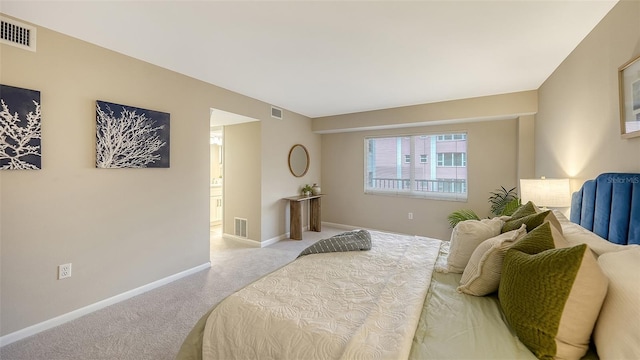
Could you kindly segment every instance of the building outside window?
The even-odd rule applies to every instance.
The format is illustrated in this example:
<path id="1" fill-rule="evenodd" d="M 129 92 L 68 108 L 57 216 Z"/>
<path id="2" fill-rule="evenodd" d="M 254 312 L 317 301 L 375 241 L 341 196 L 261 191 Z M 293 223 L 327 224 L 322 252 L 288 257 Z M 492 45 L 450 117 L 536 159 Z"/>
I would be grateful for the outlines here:
<path id="1" fill-rule="evenodd" d="M 365 172 L 364 187 L 365 193 L 394 195 L 462 201 L 467 200 L 467 133 L 452 133 L 447 134 L 382 137 L 371 137 L 365 139 Z M 428 161 L 430 157 L 434 160 Z"/>
<path id="2" fill-rule="evenodd" d="M 437 153 L 438 159 L 438 166 L 449 167 L 466 167 L 466 153 Z"/>

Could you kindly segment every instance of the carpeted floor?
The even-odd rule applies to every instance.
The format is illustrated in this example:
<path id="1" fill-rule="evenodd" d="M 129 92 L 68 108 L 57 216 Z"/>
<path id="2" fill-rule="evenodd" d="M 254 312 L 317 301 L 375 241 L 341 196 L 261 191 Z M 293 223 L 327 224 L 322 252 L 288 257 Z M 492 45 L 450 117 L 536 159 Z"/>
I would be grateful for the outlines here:
<path id="1" fill-rule="evenodd" d="M 183 340 L 197 320 L 211 307 L 235 291 L 264 275 L 277 269 L 295 259 L 299 252 L 316 241 L 339 233 L 345 230 L 325 227 L 321 233 L 305 232 L 302 241 L 284 240 L 265 248 L 255 248 L 230 240 L 225 240 L 212 233 L 211 246 L 211 268 L 189 276 L 117 304 L 113 305 L 57 327 L 0 348 L 0 360 L 66 360 L 70 359 L 89 360 L 97 359 L 124 360 L 155 360 L 174 359 Z"/>

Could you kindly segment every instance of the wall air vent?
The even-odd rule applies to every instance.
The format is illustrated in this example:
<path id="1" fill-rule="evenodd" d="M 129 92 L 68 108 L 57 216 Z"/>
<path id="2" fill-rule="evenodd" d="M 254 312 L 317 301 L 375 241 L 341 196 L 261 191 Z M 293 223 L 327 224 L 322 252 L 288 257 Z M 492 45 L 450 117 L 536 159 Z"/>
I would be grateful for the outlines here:
<path id="1" fill-rule="evenodd" d="M 235 230 L 234 232 L 235 236 L 241 237 L 243 238 L 247 238 L 247 219 L 240 218 L 234 217 L 235 223 Z"/>
<path id="2" fill-rule="evenodd" d="M 9 45 L 36 52 L 36 28 L 32 26 L 21 23 L 12 19 L 0 17 L 0 43 Z"/>
<path id="3" fill-rule="evenodd" d="M 283 116 L 283 112 L 282 109 L 271 106 L 271 117 L 281 120 L 282 120 Z"/>

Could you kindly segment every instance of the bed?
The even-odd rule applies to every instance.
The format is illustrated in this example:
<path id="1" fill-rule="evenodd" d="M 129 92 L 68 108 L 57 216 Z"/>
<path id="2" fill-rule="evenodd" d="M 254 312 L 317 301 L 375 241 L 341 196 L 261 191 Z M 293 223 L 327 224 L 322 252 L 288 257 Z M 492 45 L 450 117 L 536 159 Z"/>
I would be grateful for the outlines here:
<path id="1" fill-rule="evenodd" d="M 317 243 L 315 248 L 304 252 L 293 262 L 267 275 L 228 297 L 203 316 L 185 340 L 177 359 L 402 359 L 481 359 L 592 358 L 613 359 L 640 358 L 640 293 L 637 289 L 640 271 L 640 185 L 640 174 L 616 174 L 608 173 L 588 182 L 573 195 L 570 221 L 557 211 L 544 211 L 529 203 L 522 206 L 513 216 L 464 222 L 455 227 L 450 241 L 367 230 L 354 230 Z"/>

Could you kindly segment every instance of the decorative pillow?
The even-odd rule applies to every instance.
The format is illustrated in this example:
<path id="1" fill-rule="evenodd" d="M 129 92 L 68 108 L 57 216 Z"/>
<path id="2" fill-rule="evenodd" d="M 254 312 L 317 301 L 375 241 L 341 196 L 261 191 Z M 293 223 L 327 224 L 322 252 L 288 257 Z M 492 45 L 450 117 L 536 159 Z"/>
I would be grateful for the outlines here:
<path id="1" fill-rule="evenodd" d="M 525 225 L 523 224 L 520 229 L 507 232 L 487 240 L 483 242 L 474 250 L 468 263 L 464 270 L 459 286 L 457 290 L 462 293 L 477 296 L 484 296 L 497 291 L 499 287 L 503 260 L 507 250 L 518 240 L 527 234 Z"/>
<path id="2" fill-rule="evenodd" d="M 536 211 L 537 207 L 530 201 L 525 204 L 520 206 L 511 216 L 512 221 L 513 220 L 521 218 L 525 216 L 534 214 L 538 211 Z"/>
<path id="3" fill-rule="evenodd" d="M 504 222 L 499 219 L 484 219 L 482 220 L 468 220 L 458 223 L 455 227 L 452 232 L 450 244 L 450 252 L 447 261 L 447 272 L 462 273 L 468 262 L 471 255 L 477 246 L 485 240 L 500 234 L 500 230 Z"/>
<path id="4" fill-rule="evenodd" d="M 640 247 L 639 245 L 623 245 L 612 243 L 602 238 L 596 234 L 588 230 L 577 224 L 569 222 L 566 223 L 562 222 L 563 229 L 563 233 L 568 243 L 572 246 L 580 244 L 587 244 L 592 251 L 597 257 L 603 254 L 611 252 L 624 251 L 632 248 L 636 248 Z"/>
<path id="5" fill-rule="evenodd" d="M 548 223 L 551 231 L 554 243 L 554 247 L 556 248 L 560 248 L 571 247 L 572 245 L 566 240 L 561 231 L 554 226 L 552 222 L 544 221 L 546 222 L 542 224 Z"/>
<path id="6" fill-rule="evenodd" d="M 550 222 L 560 233 L 564 233 L 563 232 L 562 222 L 558 219 L 562 219 L 568 221 L 564 215 L 560 212 L 556 210 L 549 210 L 552 212 L 547 216 L 546 220 Z M 536 213 L 540 213 L 544 211 L 543 210 L 534 205 Z"/>
<path id="7" fill-rule="evenodd" d="M 561 224 L 556 216 L 553 211 L 549 213 L 549 214 L 545 219 L 545 220 L 550 222 L 552 226 L 556 228 L 562 235 L 563 231 Z"/>
<path id="8" fill-rule="evenodd" d="M 599 357 L 603 359 L 637 359 L 640 355 L 640 247 L 636 247 L 623 251 L 604 254 L 597 259 L 602 270 L 609 280 L 609 288 L 594 330 L 594 339 Z"/>
<path id="9" fill-rule="evenodd" d="M 533 230 L 508 250 L 505 256 L 499 288 L 499 298 L 507 321 L 516 333 L 519 339 L 539 358 L 555 358 L 578 359 L 585 355 L 588 349 L 591 334 L 607 290 L 607 279 L 600 269 L 595 258 L 584 244 L 567 248 L 554 249 L 554 243 L 550 224 L 546 223 Z"/>
<path id="10" fill-rule="evenodd" d="M 527 232 L 531 231 L 535 228 L 543 223 L 547 217 L 551 213 L 550 209 L 541 213 L 536 213 L 519 218 L 510 220 L 505 223 L 502 228 L 500 232 L 506 232 L 518 229 L 523 224 L 527 225 Z"/>

